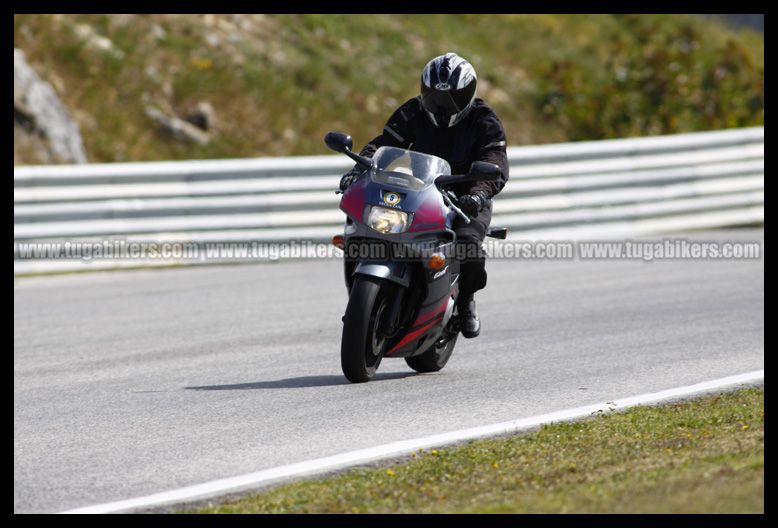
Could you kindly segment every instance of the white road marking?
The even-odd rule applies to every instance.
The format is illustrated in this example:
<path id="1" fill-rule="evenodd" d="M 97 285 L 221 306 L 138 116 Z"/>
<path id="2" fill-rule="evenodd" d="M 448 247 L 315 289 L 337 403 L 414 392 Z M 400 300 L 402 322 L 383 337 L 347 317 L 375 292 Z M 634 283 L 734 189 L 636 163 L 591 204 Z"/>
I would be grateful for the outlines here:
<path id="1" fill-rule="evenodd" d="M 521 432 L 554 422 L 568 421 L 587 417 L 596 413 L 622 410 L 639 405 L 647 405 L 740 385 L 764 381 L 764 369 L 747 373 L 653 393 L 649 393 L 623 399 L 554 412 L 547 414 L 387 444 L 370 448 L 268 469 L 240 476 L 223 479 L 131 499 L 79 508 L 61 512 L 66 514 L 110 513 L 154 507 L 205 498 L 238 491 L 294 477 L 308 476 L 408 454 L 423 448 L 437 447 L 462 441 L 504 434 Z"/>

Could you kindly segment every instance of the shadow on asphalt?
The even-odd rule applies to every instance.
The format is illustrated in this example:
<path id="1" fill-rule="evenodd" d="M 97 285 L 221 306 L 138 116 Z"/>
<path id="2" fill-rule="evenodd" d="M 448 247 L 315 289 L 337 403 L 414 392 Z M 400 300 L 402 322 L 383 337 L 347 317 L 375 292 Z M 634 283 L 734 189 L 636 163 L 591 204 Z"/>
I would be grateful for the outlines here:
<path id="1" fill-rule="evenodd" d="M 235 390 L 258 389 L 275 389 L 315 387 L 345 385 L 351 384 L 344 376 L 332 375 L 330 376 L 306 376 L 270 381 L 265 381 L 237 384 L 184 387 L 189 390 L 209 391 L 214 390 Z M 380 381 L 404 378 L 419 375 L 415 372 L 396 372 L 392 373 L 377 373 L 369 383 L 374 383 Z"/>

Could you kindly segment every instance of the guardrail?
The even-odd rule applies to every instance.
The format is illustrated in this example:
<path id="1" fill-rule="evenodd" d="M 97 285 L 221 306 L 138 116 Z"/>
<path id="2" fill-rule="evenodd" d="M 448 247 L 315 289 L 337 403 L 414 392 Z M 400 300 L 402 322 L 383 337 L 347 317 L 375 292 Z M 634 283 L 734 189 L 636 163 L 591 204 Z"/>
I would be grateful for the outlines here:
<path id="1" fill-rule="evenodd" d="M 15 274 L 85 269 L 85 262 L 20 258 L 18 243 L 67 241 L 74 242 L 120 238 L 127 241 L 278 242 L 292 239 L 325 241 L 341 229 L 344 217 L 338 208 L 338 197 L 334 193 L 340 175 L 353 165 L 344 155 L 281 158 L 15 167 L 14 171 L 14 212 Z M 764 223 L 764 127 L 676 135 L 555 144 L 508 148 L 512 179 L 495 201 L 493 224 L 512 228 L 509 238 L 536 239 L 631 237 L 685 230 Z M 101 261 L 90 262 L 87 269 L 129 266 L 153 266 L 175 264 L 181 261 Z"/>

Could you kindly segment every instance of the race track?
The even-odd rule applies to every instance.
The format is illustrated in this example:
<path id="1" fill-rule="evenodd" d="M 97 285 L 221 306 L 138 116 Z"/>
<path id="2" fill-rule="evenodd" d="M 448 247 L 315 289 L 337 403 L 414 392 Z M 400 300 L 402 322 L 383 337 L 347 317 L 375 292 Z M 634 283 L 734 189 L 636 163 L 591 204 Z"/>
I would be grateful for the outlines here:
<path id="1" fill-rule="evenodd" d="M 352 386 L 341 374 L 339 357 L 341 318 L 347 301 L 340 263 L 334 260 L 91 274 L 17 280 L 14 289 L 14 512 L 54 512 L 140 496 L 342 452 L 690 384 L 764 368 L 764 260 L 587 261 L 495 260 L 488 262 L 489 286 L 477 296 L 483 326 L 481 336 L 473 341 L 460 338 L 451 361 L 441 373 L 417 375 L 400 359 L 385 359 L 374 382 Z M 692 239 L 763 240 L 763 229 L 687 234 Z"/>

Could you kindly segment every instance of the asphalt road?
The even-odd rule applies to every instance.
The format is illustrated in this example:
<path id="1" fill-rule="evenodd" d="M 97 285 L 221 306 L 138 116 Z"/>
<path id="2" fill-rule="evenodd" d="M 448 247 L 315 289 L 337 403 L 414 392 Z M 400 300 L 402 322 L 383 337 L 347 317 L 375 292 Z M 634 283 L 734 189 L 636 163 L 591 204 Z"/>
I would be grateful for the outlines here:
<path id="1" fill-rule="evenodd" d="M 140 496 L 286 464 L 405 439 L 508 420 L 685 385 L 764 368 L 764 257 L 758 260 L 587 261 L 493 260 L 489 262 L 489 286 L 477 296 L 483 326 L 480 338 L 459 341 L 449 365 L 437 374 L 416 375 L 402 359 L 384 360 L 374 382 L 350 385 L 340 373 L 339 350 L 342 316 L 347 300 L 339 261 L 321 261 L 107 273 L 18 280 L 14 293 L 14 512 L 52 512 Z M 763 230 L 737 230 L 687 235 L 690 239 L 763 240 Z"/>

